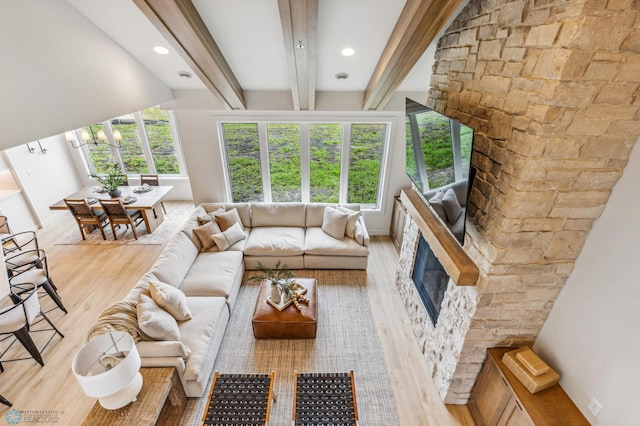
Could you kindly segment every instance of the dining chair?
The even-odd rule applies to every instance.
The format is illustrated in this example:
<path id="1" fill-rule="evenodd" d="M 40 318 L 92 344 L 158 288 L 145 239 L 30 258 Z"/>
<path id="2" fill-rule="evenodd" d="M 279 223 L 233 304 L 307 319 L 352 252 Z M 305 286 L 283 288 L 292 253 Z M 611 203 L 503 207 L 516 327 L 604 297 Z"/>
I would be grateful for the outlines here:
<path id="1" fill-rule="evenodd" d="M 148 184 L 146 185 L 153 186 L 158 186 L 160 185 L 159 180 L 159 176 L 156 174 L 141 174 L 140 177 L 141 185 Z M 166 214 L 167 213 L 163 201 L 160 202 L 160 203 L 164 213 Z"/>
<path id="2" fill-rule="evenodd" d="M 109 220 L 115 241 L 117 240 L 116 225 L 124 224 L 127 228 L 130 224 L 136 241 L 138 239 L 136 229 L 139 224 L 144 222 L 144 219 L 140 210 L 127 210 L 123 205 L 121 200 L 116 198 L 117 199 L 104 200 L 100 199 L 99 201 L 105 213 Z"/>
<path id="3" fill-rule="evenodd" d="M 16 246 L 19 244 L 14 239 L 9 237 L 14 232 L 12 232 L 8 222 L 8 218 L 4 215 L 0 215 L 0 235 L 2 235 L 2 246 L 5 251 L 10 249 L 10 245 Z"/>
<path id="4" fill-rule="evenodd" d="M 0 299 L 0 335 L 5 335 L 2 341 L 15 337 L 8 345 L 2 345 L 3 350 L 0 354 L 0 372 L 4 371 L 3 363 L 34 358 L 40 365 L 44 366 L 44 362 L 41 354 L 57 334 L 63 338 L 64 336 L 41 310 L 38 298 L 38 287 L 33 283 L 23 283 L 23 284 L 11 287 L 9 294 Z M 16 350 L 11 350 L 16 340 L 21 343 L 31 356 L 5 359 L 5 355 L 10 351 L 13 356 L 18 355 Z M 54 331 L 40 350 L 32 338 L 31 333 L 43 332 Z M 37 328 L 33 327 L 44 319 L 50 327 Z M 42 320 L 35 320 L 41 315 Z"/>
<path id="5" fill-rule="evenodd" d="M 64 199 L 64 201 L 76 221 L 81 233 L 82 239 L 86 241 L 85 232 L 86 227 L 90 226 L 94 226 L 98 227 L 104 240 L 107 240 L 103 229 L 107 222 L 108 218 L 104 211 L 94 211 L 89 205 L 86 199 Z"/>
<path id="6" fill-rule="evenodd" d="M 5 259 L 5 263 L 9 274 L 9 282 L 10 286 L 18 286 L 17 288 L 26 283 L 35 283 L 38 288 L 43 288 L 48 295 L 63 312 L 68 313 L 62 302 L 60 296 L 57 291 L 57 288 L 51 279 L 47 256 L 44 250 L 40 249 L 20 253 Z M 38 257 L 43 268 L 39 269 L 29 269 L 25 270 L 21 264 L 20 257 L 25 255 Z"/>

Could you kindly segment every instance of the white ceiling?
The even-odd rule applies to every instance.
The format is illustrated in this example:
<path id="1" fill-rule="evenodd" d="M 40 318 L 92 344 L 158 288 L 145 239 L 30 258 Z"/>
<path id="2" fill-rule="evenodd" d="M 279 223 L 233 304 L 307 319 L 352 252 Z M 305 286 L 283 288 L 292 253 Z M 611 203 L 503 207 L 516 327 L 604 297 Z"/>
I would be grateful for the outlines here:
<path id="1" fill-rule="evenodd" d="M 319 0 L 318 11 L 316 89 L 320 91 L 364 91 L 404 5 L 406 0 Z M 192 0 L 240 84 L 244 90 L 291 90 L 277 0 Z M 66 0 L 172 89 L 206 89 L 194 73 L 131 0 Z M 399 91 L 427 91 L 433 60 L 433 48 L 429 48 L 400 86 Z M 153 46 L 166 46 L 171 52 L 163 57 L 153 52 Z M 340 49 L 351 46 L 357 52 L 351 57 L 341 56 Z M 338 81 L 334 76 L 342 71 L 349 74 L 348 80 Z M 186 80 L 178 76 L 179 71 L 189 71 L 194 77 Z"/>

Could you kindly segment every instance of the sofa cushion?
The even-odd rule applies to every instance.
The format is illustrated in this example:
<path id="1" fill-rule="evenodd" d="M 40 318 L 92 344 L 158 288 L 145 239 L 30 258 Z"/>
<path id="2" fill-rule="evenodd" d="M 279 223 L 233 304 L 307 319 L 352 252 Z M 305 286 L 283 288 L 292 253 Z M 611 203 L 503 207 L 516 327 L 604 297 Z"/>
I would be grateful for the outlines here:
<path id="1" fill-rule="evenodd" d="M 242 252 L 236 251 L 224 251 L 226 252 L 208 253 L 201 253 L 195 261 L 192 266 L 181 285 L 180 288 L 187 296 L 210 296 L 229 297 L 232 291 L 235 276 L 242 267 L 243 256 Z"/>
<path id="2" fill-rule="evenodd" d="M 244 227 L 252 227 L 251 222 L 250 203 L 202 203 L 201 205 L 207 213 L 211 213 L 221 208 L 225 208 L 225 212 L 235 208 L 237 211 Z"/>
<path id="3" fill-rule="evenodd" d="M 322 225 L 321 229 L 329 235 L 337 239 L 344 239 L 346 226 L 349 215 L 346 213 L 341 211 L 336 208 L 330 207 L 326 207 L 324 211 L 324 216 Z"/>
<path id="4" fill-rule="evenodd" d="M 213 212 L 209 213 L 204 212 L 196 217 L 196 220 L 199 225 L 202 225 L 212 221 L 215 221 L 215 215 L 220 213 L 224 213 L 226 211 L 225 210 L 222 206 L 221 208 Z"/>
<path id="5" fill-rule="evenodd" d="M 179 289 L 164 283 L 157 281 L 151 281 L 149 284 L 149 288 L 152 299 L 162 308 L 173 316 L 176 320 L 181 321 L 188 320 L 192 318 L 191 312 L 190 312 L 186 303 L 186 295 Z"/>
<path id="6" fill-rule="evenodd" d="M 203 250 L 207 250 L 214 246 L 216 243 L 212 236 L 221 232 L 221 230 L 216 221 L 211 220 L 193 229 L 201 244 Z"/>
<path id="7" fill-rule="evenodd" d="M 220 251 L 224 251 L 237 242 L 246 238 L 246 236 L 242 228 L 240 223 L 234 223 L 233 225 L 224 231 L 210 236 L 214 240 Z"/>
<path id="8" fill-rule="evenodd" d="M 189 269 L 198 255 L 198 249 L 184 233 L 177 233 L 167 245 L 153 266 L 150 271 L 158 280 L 171 285 L 175 287 L 179 287 Z"/>
<path id="9" fill-rule="evenodd" d="M 137 305 L 137 314 L 139 326 L 146 335 L 153 339 L 160 340 L 180 340 L 180 333 L 176 319 L 170 314 L 159 306 L 154 300 L 140 293 Z"/>
<path id="10" fill-rule="evenodd" d="M 246 228 L 241 232 L 244 234 L 244 238 L 241 239 L 234 243 L 224 251 L 236 251 L 243 252 L 246 244 L 247 238 L 249 237 L 251 230 L 250 228 Z M 216 243 L 214 246 L 204 252 L 211 252 L 215 253 L 221 251 Z"/>
<path id="11" fill-rule="evenodd" d="M 251 206 L 251 218 L 253 227 L 269 227 L 280 226 L 305 227 L 305 203 L 253 203 Z"/>
<path id="12" fill-rule="evenodd" d="M 304 251 L 305 229 L 300 227 L 258 227 L 253 228 L 245 246 L 244 255 L 257 256 L 284 256 L 301 255 Z"/>
<path id="13" fill-rule="evenodd" d="M 181 340 L 191 351 L 185 366 L 184 377 L 185 380 L 198 380 L 203 373 L 208 376 L 211 371 L 202 371 L 206 364 L 206 360 L 210 357 L 209 352 L 215 347 L 212 341 L 219 327 L 225 328 L 229 317 L 225 299 L 222 297 L 188 297 L 187 302 L 190 309 L 193 314 L 192 320 L 179 323 Z"/>
<path id="14" fill-rule="evenodd" d="M 337 204 L 321 203 L 311 203 L 306 206 L 306 218 L 305 227 L 318 227 L 322 226 L 323 219 L 324 215 L 324 211 L 325 207 L 329 206 L 334 208 L 339 206 Z M 360 206 L 357 204 L 342 204 L 341 206 L 354 211 L 360 211 Z"/>
<path id="15" fill-rule="evenodd" d="M 356 240 L 349 238 L 337 239 L 327 234 L 319 227 L 306 228 L 305 243 L 305 254 L 318 255 L 362 256 L 368 256 L 369 252 L 368 248 L 357 243 Z"/>

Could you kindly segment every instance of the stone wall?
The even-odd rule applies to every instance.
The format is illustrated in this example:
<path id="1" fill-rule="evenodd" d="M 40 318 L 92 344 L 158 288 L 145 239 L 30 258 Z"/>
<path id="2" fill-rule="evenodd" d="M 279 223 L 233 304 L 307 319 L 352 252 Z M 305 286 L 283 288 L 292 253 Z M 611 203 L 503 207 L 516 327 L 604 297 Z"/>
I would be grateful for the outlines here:
<path id="1" fill-rule="evenodd" d="M 485 357 L 486 348 L 503 344 L 530 344 L 536 337 L 574 265 L 593 221 L 602 213 L 612 188 L 625 167 L 631 147 L 640 134 L 640 20 L 638 16 L 639 1 L 625 0 L 562 1 L 546 0 L 472 0 L 439 41 L 429 95 L 428 105 L 476 129 L 472 162 L 478 171 L 470 200 L 465 249 L 481 270 L 475 296 L 466 299 L 478 304 L 466 311 L 473 312 L 461 343 L 450 342 L 461 349 L 439 349 L 433 354 L 428 348 L 441 346 L 442 338 L 424 339 L 425 354 L 434 364 L 434 378 L 445 403 L 465 403 Z M 405 292 L 405 303 L 410 307 L 414 301 Z M 420 339 L 431 332 L 416 330 Z M 465 319 L 448 321 L 464 324 Z"/>

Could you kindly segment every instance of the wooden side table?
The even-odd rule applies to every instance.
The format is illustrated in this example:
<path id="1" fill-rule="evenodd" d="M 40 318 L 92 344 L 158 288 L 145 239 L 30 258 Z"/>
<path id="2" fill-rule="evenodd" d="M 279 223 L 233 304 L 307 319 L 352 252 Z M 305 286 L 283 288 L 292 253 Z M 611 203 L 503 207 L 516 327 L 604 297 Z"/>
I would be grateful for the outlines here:
<path id="1" fill-rule="evenodd" d="M 133 426 L 144 425 L 155 425 L 159 418 L 163 418 L 163 423 L 172 424 L 178 424 L 182 416 L 186 403 L 186 396 L 175 368 L 141 368 L 140 372 L 143 378 L 143 386 L 136 400 L 123 408 L 115 410 L 106 410 L 97 401 L 82 424 L 87 426 L 104 425 L 114 426 L 119 425 L 129 425 Z"/>

